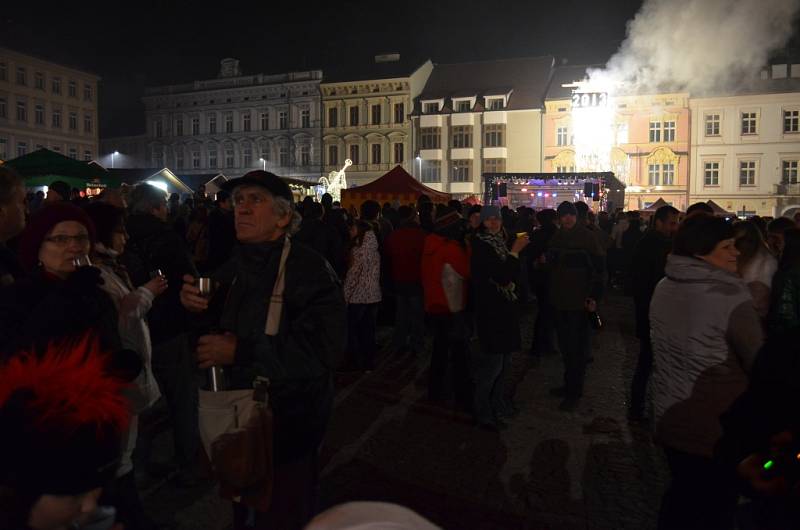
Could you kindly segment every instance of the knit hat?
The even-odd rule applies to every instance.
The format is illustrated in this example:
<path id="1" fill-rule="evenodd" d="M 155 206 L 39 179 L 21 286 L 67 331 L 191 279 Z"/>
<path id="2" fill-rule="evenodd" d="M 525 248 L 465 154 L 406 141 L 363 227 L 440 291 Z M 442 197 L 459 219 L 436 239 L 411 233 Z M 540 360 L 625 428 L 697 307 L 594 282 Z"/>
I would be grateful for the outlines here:
<path id="1" fill-rule="evenodd" d="M 482 223 L 489 218 L 494 217 L 498 219 L 502 219 L 501 214 L 499 207 L 492 205 L 486 205 L 488 206 L 483 206 L 480 212 L 480 219 Z"/>
<path id="2" fill-rule="evenodd" d="M 51 189 L 60 195 L 62 200 L 67 201 L 71 198 L 71 189 L 69 185 L 65 182 L 61 181 L 54 181 L 48 186 L 48 190 L 52 190 Z"/>
<path id="3" fill-rule="evenodd" d="M 108 375 L 107 361 L 111 358 L 99 349 L 99 340 L 86 335 L 77 340 L 51 343 L 42 356 L 20 352 L 0 367 L 0 447 L 0 485 L 33 497 L 45 494 L 74 495 L 87 492 L 103 485 L 113 478 L 120 454 L 121 436 L 129 421 L 128 403 L 122 393 L 125 383 Z"/>
<path id="4" fill-rule="evenodd" d="M 574 204 L 565 200 L 564 202 L 560 203 L 557 209 L 557 214 L 559 218 L 564 216 L 569 215 L 577 216 L 577 210 Z"/>
<path id="5" fill-rule="evenodd" d="M 279 176 L 267 171 L 259 170 L 254 170 L 247 173 L 242 177 L 230 180 L 221 185 L 221 189 L 227 191 L 231 192 L 237 187 L 244 185 L 252 185 L 259 186 L 265 189 L 274 196 L 284 198 L 293 203 L 293 195 L 287 183 Z"/>
<path id="6" fill-rule="evenodd" d="M 24 268 L 29 271 L 33 270 L 38 262 L 39 250 L 46 236 L 58 223 L 66 221 L 76 221 L 85 226 L 89 234 L 91 247 L 93 247 L 96 239 L 94 225 L 88 216 L 82 209 L 67 202 L 58 202 L 47 205 L 35 213 L 20 237 L 19 248 L 19 258 Z"/>
<path id="7" fill-rule="evenodd" d="M 441 214 L 436 218 L 434 226 L 434 231 L 439 231 L 445 229 L 450 226 L 461 221 L 462 217 L 458 214 L 456 210 L 450 207 L 446 207 L 442 209 Z"/>

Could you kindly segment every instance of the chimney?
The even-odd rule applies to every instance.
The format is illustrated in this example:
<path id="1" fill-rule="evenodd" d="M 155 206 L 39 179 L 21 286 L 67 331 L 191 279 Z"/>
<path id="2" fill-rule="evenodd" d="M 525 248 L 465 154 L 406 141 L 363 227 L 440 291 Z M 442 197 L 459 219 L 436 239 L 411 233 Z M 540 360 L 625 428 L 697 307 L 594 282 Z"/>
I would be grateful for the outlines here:
<path id="1" fill-rule="evenodd" d="M 375 56 L 375 63 L 385 63 L 400 62 L 400 53 L 394 52 L 390 53 L 380 54 Z"/>

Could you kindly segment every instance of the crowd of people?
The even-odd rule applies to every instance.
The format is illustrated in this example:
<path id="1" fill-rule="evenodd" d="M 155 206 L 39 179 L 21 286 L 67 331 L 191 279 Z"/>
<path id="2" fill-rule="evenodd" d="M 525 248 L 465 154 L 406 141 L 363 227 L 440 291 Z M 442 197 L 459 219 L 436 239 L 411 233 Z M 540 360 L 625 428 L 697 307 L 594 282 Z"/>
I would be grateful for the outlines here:
<path id="1" fill-rule="evenodd" d="M 137 476 L 160 473 L 151 462 L 149 433 L 138 428 L 164 400 L 174 434 L 174 480 L 183 487 L 197 483 L 206 446 L 200 442 L 199 393 L 209 390 L 208 369 L 223 378 L 226 390 L 246 390 L 267 379 L 272 426 L 269 449 L 272 462 L 268 504 L 233 502 L 234 528 L 300 529 L 312 519 L 318 479 L 318 452 L 332 414 L 335 372 L 372 372 L 382 354 L 424 356 L 426 335 L 432 336 L 427 399 L 471 414 L 478 429 L 502 432 L 521 410 L 506 382 L 513 353 L 525 352 L 535 365 L 545 356 L 562 355 L 563 385 L 550 391 L 566 414 L 579 410 L 607 293 L 613 288 L 633 297 L 640 350 L 627 406 L 631 422 L 651 425 L 656 440 L 663 446 L 672 477 L 662 505 L 659 528 L 733 528 L 740 494 L 753 498 L 751 520 L 774 525 L 798 520 L 791 498 L 797 494 L 798 358 L 800 323 L 800 228 L 789 218 L 734 220 L 719 217 L 705 204 L 692 205 L 685 214 L 665 205 L 646 218 L 641 212 L 595 212 L 584 202 L 562 202 L 555 210 L 460 203 L 434 204 L 423 194 L 415 204 L 365 202 L 347 210 L 327 195 L 297 202 L 284 180 L 257 170 L 225 184 L 212 200 L 203 189 L 182 200 L 146 183 L 86 200 L 63 183 L 51 184 L 47 196 L 26 195 L 22 179 L 9 168 L 0 168 L 0 436 L 0 528 L 67 528 L 116 519 L 127 528 L 154 528 L 139 499 Z M 32 480 L 18 454 L 26 444 L 61 460 L 41 468 L 42 480 Z M 524 345 L 521 314 L 526 305 L 537 306 L 532 343 Z M 85 436 L 55 451 L 53 437 L 69 430 Z M 392 324 L 391 340 L 379 346 L 376 331 L 379 321 Z M 46 410 L 62 391 L 64 421 Z M 64 389 L 90 378 L 103 388 Z"/>

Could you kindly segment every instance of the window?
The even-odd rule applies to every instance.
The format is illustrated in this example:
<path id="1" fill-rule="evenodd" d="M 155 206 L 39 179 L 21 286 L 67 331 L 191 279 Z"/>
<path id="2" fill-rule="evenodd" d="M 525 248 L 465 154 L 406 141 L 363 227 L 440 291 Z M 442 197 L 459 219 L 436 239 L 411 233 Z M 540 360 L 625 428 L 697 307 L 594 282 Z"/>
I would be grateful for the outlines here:
<path id="1" fill-rule="evenodd" d="M 565 146 L 569 145 L 568 140 L 568 127 L 557 127 L 557 146 Z"/>
<path id="2" fill-rule="evenodd" d="M 472 160 L 454 160 L 452 163 L 452 182 L 472 182 L 472 177 L 471 173 L 472 165 Z"/>
<path id="3" fill-rule="evenodd" d="M 8 158 L 8 143 L 6 138 L 0 138 L 0 159 L 5 160 Z"/>
<path id="4" fill-rule="evenodd" d="M 5 62 L 0 62 L 0 81 L 6 81 L 7 79 L 7 66 Z M 5 156 L 2 158 L 6 158 Z"/>
<path id="5" fill-rule="evenodd" d="M 438 127 L 429 127 L 425 128 L 421 128 L 421 149 L 439 149 L 440 145 L 441 129 Z"/>
<path id="6" fill-rule="evenodd" d="M 452 137 L 453 141 L 452 146 L 454 148 L 472 148 L 472 126 L 456 126 L 452 128 Z"/>
<path id="7" fill-rule="evenodd" d="M 268 130 L 269 128 L 269 112 L 265 111 L 260 113 L 260 120 L 261 130 Z"/>
<path id="8" fill-rule="evenodd" d="M 394 106 L 394 123 L 399 124 L 405 123 L 406 120 L 404 103 L 396 103 Z"/>
<path id="9" fill-rule="evenodd" d="M 242 161 L 243 167 L 247 168 L 251 167 L 253 163 L 252 156 L 252 148 L 248 145 L 243 147 L 242 154 L 243 159 Z"/>
<path id="10" fill-rule="evenodd" d="M 56 109 L 52 111 L 52 127 L 55 128 L 61 128 L 61 111 Z"/>
<path id="11" fill-rule="evenodd" d="M 652 186 L 656 186 L 660 185 L 660 166 L 657 164 L 648 164 L 648 184 Z"/>
<path id="12" fill-rule="evenodd" d="M 260 149 L 260 159 L 261 159 L 266 162 L 270 161 L 271 158 L 269 149 L 266 145 L 262 145 Z"/>
<path id="13" fill-rule="evenodd" d="M 306 109 L 302 109 L 304 110 L 301 110 L 301 128 L 309 128 L 311 127 L 310 120 L 310 110 Z"/>
<path id="14" fill-rule="evenodd" d="M 485 159 L 483 165 L 483 173 L 504 173 L 506 170 L 506 160 L 502 158 L 494 158 L 492 159 Z"/>
<path id="15" fill-rule="evenodd" d="M 288 114 L 286 111 L 282 111 L 280 112 L 279 113 L 279 128 L 282 129 L 288 129 Z"/>
<path id="16" fill-rule="evenodd" d="M 485 147 L 505 147 L 505 124 L 491 124 L 485 126 Z"/>
<path id="17" fill-rule="evenodd" d="M 350 118 L 349 122 L 350 126 L 359 126 L 359 109 L 356 105 L 349 108 L 349 116 Z"/>
<path id="18" fill-rule="evenodd" d="M 211 114 L 209 115 L 208 116 L 208 133 L 211 134 L 216 134 L 217 130 L 217 121 L 216 116 L 215 114 Z"/>
<path id="19" fill-rule="evenodd" d="M 661 122 L 652 122 L 652 120 L 649 124 L 649 143 L 656 143 L 661 142 Z"/>
<path id="20" fill-rule="evenodd" d="M 27 144 L 26 142 L 18 141 L 16 145 L 17 145 L 17 156 L 23 156 L 28 153 L 27 152 Z"/>
<path id="21" fill-rule="evenodd" d="M 160 120 L 155 120 L 154 125 L 155 137 L 159 138 L 163 137 L 163 122 Z M 73 129 L 72 124 L 72 117 L 73 113 L 70 113 L 70 129 Z M 75 127 L 77 129 L 77 123 Z M 77 115 L 76 120 L 77 122 Z"/>
<path id="22" fill-rule="evenodd" d="M 250 132 L 251 130 L 251 116 L 249 112 L 246 112 L 242 117 L 242 130 L 245 132 Z M 245 166 L 248 167 L 250 166 Z"/>
<path id="23" fill-rule="evenodd" d="M 311 162 L 310 161 L 310 146 L 306 145 L 302 145 L 300 148 L 300 165 L 305 167 L 306 166 L 310 166 Z"/>
<path id="24" fill-rule="evenodd" d="M 393 150 L 394 154 L 394 158 L 393 162 L 396 164 L 402 164 L 404 161 L 404 145 L 401 141 L 397 143 L 394 143 Z"/>
<path id="25" fill-rule="evenodd" d="M 382 146 L 379 144 L 371 144 L 371 164 L 380 164 L 381 162 Z"/>
<path id="26" fill-rule="evenodd" d="M 27 122 L 27 107 L 26 103 L 22 101 L 17 101 L 17 110 L 16 117 L 17 121 L 23 122 Z"/>
<path id="27" fill-rule="evenodd" d="M 667 121 L 663 123 L 663 142 L 674 142 L 675 140 L 676 123 L 673 121 Z"/>
<path id="28" fill-rule="evenodd" d="M 26 69 L 23 67 L 17 67 L 16 83 L 19 85 L 23 85 L 23 86 L 27 85 L 27 78 Z"/>
<path id="29" fill-rule="evenodd" d="M 35 115 L 35 124 L 38 125 L 44 125 L 44 109 L 43 105 L 39 104 L 38 103 L 35 107 L 34 111 Z"/>
<path id="30" fill-rule="evenodd" d="M 555 167 L 556 174 L 557 173 L 575 173 L 574 166 L 560 166 L 560 165 Z"/>
<path id="31" fill-rule="evenodd" d="M 756 161 L 740 161 L 739 168 L 739 186 L 755 186 L 756 166 Z"/>
<path id="32" fill-rule="evenodd" d="M 61 82 L 60 78 L 56 77 L 54 77 L 51 82 L 51 87 L 52 93 L 56 95 L 60 95 L 61 93 Z"/>
<path id="33" fill-rule="evenodd" d="M 783 160 L 782 163 L 782 182 L 785 184 L 798 184 L 798 160 Z"/>
<path id="34" fill-rule="evenodd" d="M 439 111 L 439 104 L 437 103 L 425 103 L 424 106 L 424 113 L 427 114 L 438 113 Z"/>
<path id="35" fill-rule="evenodd" d="M 176 166 L 179 170 L 184 168 L 184 153 L 183 148 L 177 148 L 176 151 Z"/>
<path id="36" fill-rule="evenodd" d="M 381 104 L 376 104 L 371 106 L 371 125 L 379 125 L 382 123 L 381 108 Z"/>
<path id="37" fill-rule="evenodd" d="M 73 147 L 68 149 L 68 157 L 75 160 L 77 159 L 77 149 Z M 154 152 L 154 161 L 156 156 Z"/>
<path id="38" fill-rule="evenodd" d="M 281 167 L 288 167 L 290 164 L 289 155 L 289 151 L 288 147 L 280 147 L 279 156 L 279 163 Z"/>
<path id="39" fill-rule="evenodd" d="M 192 117 L 192 135 L 196 136 L 200 134 L 200 120 L 198 117 L 194 117 L 193 119 Z"/>
<path id="40" fill-rule="evenodd" d="M 438 160 L 426 160 L 421 163 L 422 172 L 421 179 L 423 183 L 437 183 L 441 182 L 441 162 Z"/>
<path id="41" fill-rule="evenodd" d="M 706 114 L 705 117 L 705 136 L 720 136 L 720 114 Z"/>
<path id="42" fill-rule="evenodd" d="M 626 122 L 624 123 L 617 123 L 614 128 L 615 130 L 615 144 L 617 145 L 628 144 L 628 134 L 629 130 L 628 123 Z"/>
<path id="43" fill-rule="evenodd" d="M 795 133 L 800 132 L 800 111 L 796 110 L 789 110 L 783 112 L 784 118 L 784 133 Z"/>
<path id="44" fill-rule="evenodd" d="M 41 90 L 45 90 L 45 78 L 43 73 L 41 72 L 35 72 L 35 76 L 34 79 L 35 85 L 34 83 L 35 88 Z"/>
<path id="45" fill-rule="evenodd" d="M 488 110 L 502 110 L 503 108 L 503 99 L 501 98 L 494 98 L 488 100 Z"/>
<path id="46" fill-rule="evenodd" d="M 757 134 L 757 116 L 755 112 L 745 112 L 741 114 L 741 135 L 750 135 Z"/>
<path id="47" fill-rule="evenodd" d="M 338 108 L 334 107 L 328 109 L 328 127 L 338 127 Z"/>
<path id="48" fill-rule="evenodd" d="M 667 164 L 662 164 L 662 185 L 667 186 L 674 185 L 675 169 L 674 164 L 671 163 Z"/>
<path id="49" fill-rule="evenodd" d="M 164 168 L 164 154 L 162 148 L 158 147 L 153 149 L 152 156 L 153 166 L 157 168 Z"/>
<path id="50" fill-rule="evenodd" d="M 230 168 L 234 167 L 235 163 L 234 150 L 232 146 L 227 146 L 225 150 L 225 167 Z"/>
<path id="51" fill-rule="evenodd" d="M 92 152 L 89 150 L 85 150 L 84 152 L 84 156 L 83 160 L 88 162 L 92 160 Z"/>
<path id="52" fill-rule="evenodd" d="M 93 93 L 93 91 L 91 85 L 85 84 L 84 87 L 84 101 L 92 101 Z"/>
<path id="53" fill-rule="evenodd" d="M 77 86 L 75 81 L 69 81 L 68 84 L 68 96 L 70 97 L 77 98 Z"/>
<path id="54" fill-rule="evenodd" d="M 225 117 L 225 132 L 228 133 L 232 133 L 233 131 L 233 115 L 228 113 Z"/>
<path id="55" fill-rule="evenodd" d="M 328 148 L 328 164 L 331 165 L 338 166 L 339 162 L 338 157 L 338 153 L 339 153 L 337 145 L 329 145 Z"/>
<path id="56" fill-rule="evenodd" d="M 349 157 L 353 164 L 356 165 L 360 163 L 359 158 L 359 146 L 355 144 L 351 144 L 353 145 L 350 145 L 349 150 L 350 155 Z"/>
<path id="57" fill-rule="evenodd" d="M 176 136 L 183 136 L 183 120 L 182 118 L 178 118 L 177 120 L 176 118 L 175 128 Z"/>
<path id="58" fill-rule="evenodd" d="M 0 118 L 7 118 L 7 102 L 5 98 L 0 98 Z"/>
<path id="59" fill-rule="evenodd" d="M 719 162 L 704 162 L 704 186 L 719 186 Z"/>
<path id="60" fill-rule="evenodd" d="M 208 167 L 211 168 L 216 168 L 218 163 L 217 158 L 217 152 L 216 147 L 211 147 L 208 151 Z"/>
<path id="61" fill-rule="evenodd" d="M 199 169 L 201 166 L 201 155 L 200 151 L 193 151 L 192 154 L 192 168 L 195 169 Z"/>
<path id="62" fill-rule="evenodd" d="M 470 101 L 459 101 L 457 102 L 456 103 L 456 112 L 469 112 L 471 109 L 471 105 Z"/>
<path id="63" fill-rule="evenodd" d="M 84 132 L 87 133 L 91 133 L 92 131 L 92 119 L 91 115 L 85 113 L 84 118 Z"/>

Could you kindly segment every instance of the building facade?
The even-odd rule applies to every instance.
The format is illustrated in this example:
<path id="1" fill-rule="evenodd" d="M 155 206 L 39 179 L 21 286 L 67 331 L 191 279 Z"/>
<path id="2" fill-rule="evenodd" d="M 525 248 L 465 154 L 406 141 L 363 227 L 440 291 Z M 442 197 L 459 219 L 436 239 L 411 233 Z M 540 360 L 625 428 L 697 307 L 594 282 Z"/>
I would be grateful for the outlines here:
<path id="1" fill-rule="evenodd" d="M 0 160 L 12 159 L 42 148 L 46 148 L 78 160 L 92 160 L 98 155 L 98 113 L 97 98 L 99 77 L 93 74 L 0 47 Z"/>
<path id="2" fill-rule="evenodd" d="M 146 89 L 143 100 L 146 107 L 147 167 L 168 167 L 180 175 L 202 174 L 219 171 L 234 179 L 253 169 L 262 168 L 283 176 L 307 179 L 318 179 L 322 172 L 321 141 L 321 100 L 319 86 L 323 73 L 318 70 L 272 75 L 260 74 L 244 75 L 235 59 L 224 59 L 217 79 Z M 102 153 L 104 162 L 111 153 Z M 103 145 L 114 145 L 110 140 Z"/>
<path id="3" fill-rule="evenodd" d="M 554 61 L 552 57 L 537 57 L 484 62 L 434 65 L 433 71 L 420 96 L 416 98 L 413 115 L 413 145 L 415 162 L 413 174 L 423 183 L 437 190 L 451 193 L 456 199 L 483 193 L 482 174 L 487 173 L 520 172 L 541 172 L 542 149 L 541 136 L 543 104 Z"/>
<path id="4" fill-rule="evenodd" d="M 690 202 L 713 200 L 723 208 L 740 216 L 780 216 L 800 211 L 800 180 L 797 175 L 800 164 L 800 65 L 771 65 L 762 76 L 762 81 L 748 91 L 737 94 L 692 98 L 690 104 L 693 117 Z"/>
<path id="5" fill-rule="evenodd" d="M 350 159 L 353 164 L 346 172 L 349 186 L 366 184 L 378 178 L 397 165 L 403 166 L 408 172 L 412 172 L 414 163 L 410 115 L 413 101 L 421 92 L 434 67 L 429 59 L 418 65 L 408 66 L 401 61 L 398 53 L 375 56 L 375 63 L 362 74 L 339 75 L 327 76 L 321 86 L 323 105 L 323 147 L 326 173 L 342 169 L 345 159 Z"/>

